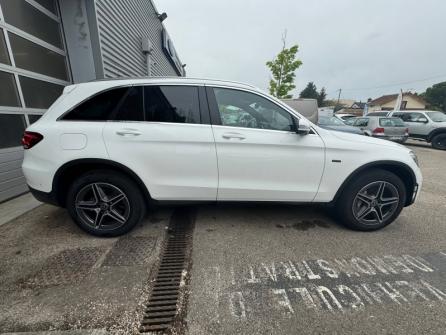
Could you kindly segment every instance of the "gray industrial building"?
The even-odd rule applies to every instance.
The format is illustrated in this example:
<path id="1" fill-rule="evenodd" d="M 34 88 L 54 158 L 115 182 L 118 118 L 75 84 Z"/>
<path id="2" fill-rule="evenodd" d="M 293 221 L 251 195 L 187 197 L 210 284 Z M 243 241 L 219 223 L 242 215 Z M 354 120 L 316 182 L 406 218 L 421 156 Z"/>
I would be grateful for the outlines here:
<path id="1" fill-rule="evenodd" d="M 98 79 L 128 76 L 185 76 L 184 67 L 177 55 L 172 42 L 162 23 L 166 17 L 166 13 L 159 13 L 151 0 L 0 0 L 0 202 L 27 191 L 21 168 L 23 153 L 20 142 L 24 129 L 39 118 L 60 94 L 66 85 Z"/>

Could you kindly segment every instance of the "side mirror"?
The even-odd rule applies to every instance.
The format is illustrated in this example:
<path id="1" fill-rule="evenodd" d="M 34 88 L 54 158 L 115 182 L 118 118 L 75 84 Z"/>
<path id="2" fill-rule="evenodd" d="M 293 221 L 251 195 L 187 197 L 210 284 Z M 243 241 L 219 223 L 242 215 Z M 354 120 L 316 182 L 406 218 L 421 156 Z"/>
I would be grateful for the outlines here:
<path id="1" fill-rule="evenodd" d="M 421 117 L 416 121 L 423 123 L 428 123 L 428 122 L 427 118 L 423 117 Z"/>
<path id="2" fill-rule="evenodd" d="M 305 119 L 301 118 L 302 119 L 297 119 L 296 117 L 295 121 L 296 125 L 296 133 L 302 135 L 307 135 L 310 133 L 311 129 L 310 123 Z"/>

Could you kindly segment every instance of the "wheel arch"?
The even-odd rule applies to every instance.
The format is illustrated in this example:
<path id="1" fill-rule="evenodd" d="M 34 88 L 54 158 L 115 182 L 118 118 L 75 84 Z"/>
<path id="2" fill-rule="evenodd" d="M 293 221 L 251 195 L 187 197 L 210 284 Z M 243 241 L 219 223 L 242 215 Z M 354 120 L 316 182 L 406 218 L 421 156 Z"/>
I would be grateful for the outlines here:
<path id="1" fill-rule="evenodd" d="M 443 128 L 437 128 L 431 131 L 428 136 L 427 139 L 428 142 L 431 142 L 434 136 L 438 135 L 439 134 L 446 134 L 446 127 L 441 127 Z"/>
<path id="2" fill-rule="evenodd" d="M 414 173 L 410 167 L 404 163 L 396 161 L 385 161 L 379 161 L 368 163 L 359 167 L 350 174 L 344 181 L 341 185 L 336 194 L 332 202 L 335 203 L 339 198 L 344 190 L 351 181 L 361 174 L 369 170 L 376 169 L 380 169 L 385 170 L 391 172 L 400 177 L 406 188 L 406 193 L 405 206 L 411 205 L 415 184 L 416 186 L 416 177 Z"/>
<path id="3" fill-rule="evenodd" d="M 83 159 L 77 159 L 66 163 L 57 170 L 53 179 L 52 188 L 55 199 L 58 204 L 63 207 L 65 206 L 67 192 L 66 191 L 69 186 L 75 178 L 91 170 L 112 170 L 121 173 L 125 175 L 135 182 L 137 186 L 147 200 L 147 204 L 151 199 L 151 197 L 148 189 L 139 176 L 129 168 L 122 164 L 106 159 L 85 158 Z"/>

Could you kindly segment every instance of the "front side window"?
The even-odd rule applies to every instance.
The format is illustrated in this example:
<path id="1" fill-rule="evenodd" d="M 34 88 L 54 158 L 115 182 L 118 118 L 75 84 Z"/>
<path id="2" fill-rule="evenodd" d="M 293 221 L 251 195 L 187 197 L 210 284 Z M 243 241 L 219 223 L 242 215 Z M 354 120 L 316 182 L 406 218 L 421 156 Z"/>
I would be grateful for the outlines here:
<path id="1" fill-rule="evenodd" d="M 437 111 L 433 111 L 435 112 L 426 112 L 426 113 L 433 122 L 446 122 L 446 114 L 442 113 L 444 112 Z"/>
<path id="2" fill-rule="evenodd" d="M 200 123 L 200 112 L 199 105 L 198 88 L 194 86 L 144 86 L 144 93 L 145 115 L 145 121 L 154 122 L 181 123 L 191 123 L 193 124 Z"/>
<path id="3" fill-rule="evenodd" d="M 293 119 L 289 113 L 275 104 L 260 96 L 252 93 L 230 89 L 220 88 L 213 88 L 215 95 L 221 120 L 222 125 L 247 128 L 265 129 L 285 131 L 292 131 L 294 127 Z"/>

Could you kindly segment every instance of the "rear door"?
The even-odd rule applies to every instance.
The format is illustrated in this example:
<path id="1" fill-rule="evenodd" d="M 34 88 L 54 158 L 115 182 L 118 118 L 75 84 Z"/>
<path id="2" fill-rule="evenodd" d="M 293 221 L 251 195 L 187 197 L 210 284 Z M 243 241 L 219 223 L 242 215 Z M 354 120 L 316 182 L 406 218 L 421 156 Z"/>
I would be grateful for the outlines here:
<path id="1" fill-rule="evenodd" d="M 235 201 L 296 201 L 309 202 L 313 200 L 317 192 L 323 172 L 325 155 L 324 143 L 315 131 L 307 135 L 299 135 L 294 130 L 294 121 L 291 114 L 265 97 L 255 93 L 231 88 L 207 88 L 218 158 L 219 177 L 218 200 Z"/>
<path id="2" fill-rule="evenodd" d="M 404 121 L 407 126 L 409 130 L 409 135 L 416 137 L 426 137 L 429 133 L 429 128 L 426 122 L 421 122 L 420 119 L 424 119 L 428 120 L 425 115 L 419 112 L 402 112 L 400 113 L 394 113 L 393 116 L 400 117 Z"/>
<path id="3" fill-rule="evenodd" d="M 103 135 L 110 158 L 128 167 L 138 174 L 147 186 L 152 198 L 159 200 L 216 200 L 218 178 L 216 153 L 212 130 L 210 125 L 207 104 L 204 104 L 204 88 L 195 86 L 152 85 L 148 86 L 131 87 L 127 96 L 120 104 L 116 111 L 113 120 L 106 124 Z M 202 116 L 201 109 L 205 109 Z"/>

